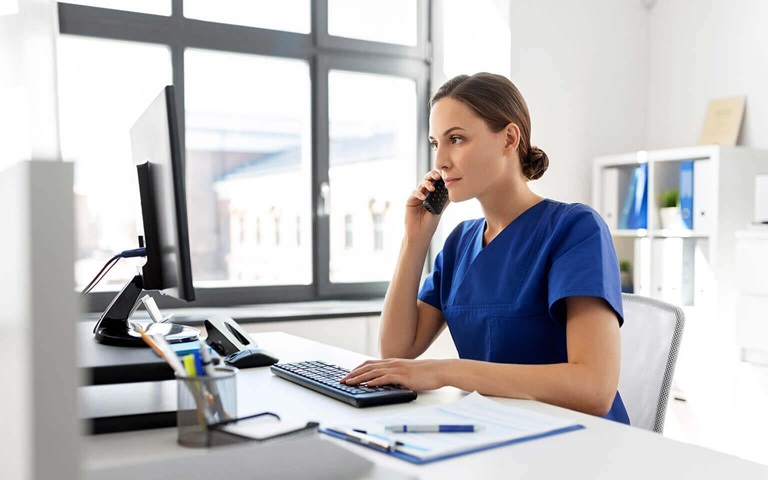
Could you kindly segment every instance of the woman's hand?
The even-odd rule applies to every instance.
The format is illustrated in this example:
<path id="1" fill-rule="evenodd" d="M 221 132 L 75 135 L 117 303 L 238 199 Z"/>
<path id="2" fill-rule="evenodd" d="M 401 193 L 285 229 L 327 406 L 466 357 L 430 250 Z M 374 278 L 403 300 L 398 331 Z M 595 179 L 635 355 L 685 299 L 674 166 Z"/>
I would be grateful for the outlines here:
<path id="1" fill-rule="evenodd" d="M 413 240 L 422 239 L 430 241 L 435 232 L 440 219 L 440 215 L 435 215 L 427 211 L 422 204 L 429 192 L 433 192 L 435 188 L 431 180 L 438 180 L 442 177 L 437 170 L 432 170 L 426 174 L 423 180 L 411 194 L 406 203 L 405 228 L 406 238 Z M 450 203 L 448 199 L 445 208 Z"/>
<path id="2" fill-rule="evenodd" d="M 419 360 L 397 359 L 384 359 L 382 360 L 369 360 L 352 370 L 348 375 L 341 379 L 341 383 L 356 385 L 364 382 L 370 387 L 393 384 L 397 384 L 413 390 L 433 390 L 445 386 L 444 372 L 447 360 Z"/>

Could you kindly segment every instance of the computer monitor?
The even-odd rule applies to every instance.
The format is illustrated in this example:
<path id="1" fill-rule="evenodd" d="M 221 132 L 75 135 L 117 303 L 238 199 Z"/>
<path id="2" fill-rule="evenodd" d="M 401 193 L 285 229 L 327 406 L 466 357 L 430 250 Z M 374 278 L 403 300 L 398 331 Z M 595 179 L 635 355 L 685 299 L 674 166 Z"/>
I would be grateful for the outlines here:
<path id="1" fill-rule="evenodd" d="M 157 290 L 164 294 L 186 301 L 193 301 L 195 297 L 192 275 L 188 231 L 183 151 L 180 142 L 173 87 L 167 85 L 134 124 L 130 131 L 133 162 L 137 167 L 143 230 L 139 244 L 145 249 L 146 260 L 141 273 L 128 282 L 112 301 L 97 323 L 94 332 L 97 341 L 105 344 L 123 346 L 145 346 L 141 336 L 131 325 L 129 318 L 138 305 L 144 290 Z M 147 324 L 147 333 L 162 333 L 171 344 L 196 339 L 200 333 L 197 329 L 172 323 L 163 322 Z"/>

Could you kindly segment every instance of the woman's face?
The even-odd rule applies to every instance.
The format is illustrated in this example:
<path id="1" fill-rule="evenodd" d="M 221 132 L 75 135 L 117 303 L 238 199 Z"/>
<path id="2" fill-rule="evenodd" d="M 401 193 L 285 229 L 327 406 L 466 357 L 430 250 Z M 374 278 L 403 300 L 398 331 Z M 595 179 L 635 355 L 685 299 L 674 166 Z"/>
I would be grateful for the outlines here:
<path id="1" fill-rule="evenodd" d="M 507 134 L 505 129 L 497 133 L 492 132 L 483 119 L 476 115 L 471 108 L 462 102 L 445 96 L 434 104 L 431 113 L 429 139 L 435 153 L 435 169 L 440 171 L 449 192 L 449 197 L 452 202 L 458 202 L 473 198 L 481 199 L 487 194 L 491 193 L 494 186 L 499 184 L 501 179 L 507 178 L 513 162 L 506 158 L 513 149 L 507 146 Z"/>

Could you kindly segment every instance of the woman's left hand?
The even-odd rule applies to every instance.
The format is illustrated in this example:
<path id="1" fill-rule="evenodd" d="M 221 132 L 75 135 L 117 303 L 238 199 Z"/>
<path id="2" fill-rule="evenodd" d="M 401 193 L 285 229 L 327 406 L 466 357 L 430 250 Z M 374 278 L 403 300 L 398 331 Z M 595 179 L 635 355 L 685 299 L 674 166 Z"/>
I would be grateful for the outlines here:
<path id="1" fill-rule="evenodd" d="M 398 359 L 384 359 L 382 360 L 369 360 L 352 370 L 348 375 L 341 379 L 341 383 L 355 385 L 364 382 L 370 387 L 392 384 L 397 384 L 413 390 L 432 390 L 440 388 L 446 385 L 443 375 L 446 360 L 420 360 Z"/>

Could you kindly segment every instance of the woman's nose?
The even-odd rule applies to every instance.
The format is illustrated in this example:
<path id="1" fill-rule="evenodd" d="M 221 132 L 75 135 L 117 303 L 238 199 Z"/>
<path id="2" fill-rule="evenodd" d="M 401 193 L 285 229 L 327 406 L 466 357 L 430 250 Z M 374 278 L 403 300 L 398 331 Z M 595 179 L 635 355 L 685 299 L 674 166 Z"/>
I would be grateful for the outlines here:
<path id="1" fill-rule="evenodd" d="M 450 168 L 450 160 L 446 150 L 439 147 L 435 149 L 434 160 L 434 168 L 439 171 Z"/>

